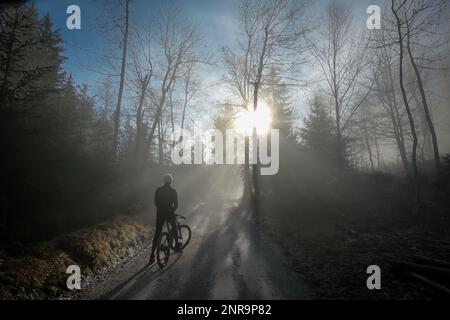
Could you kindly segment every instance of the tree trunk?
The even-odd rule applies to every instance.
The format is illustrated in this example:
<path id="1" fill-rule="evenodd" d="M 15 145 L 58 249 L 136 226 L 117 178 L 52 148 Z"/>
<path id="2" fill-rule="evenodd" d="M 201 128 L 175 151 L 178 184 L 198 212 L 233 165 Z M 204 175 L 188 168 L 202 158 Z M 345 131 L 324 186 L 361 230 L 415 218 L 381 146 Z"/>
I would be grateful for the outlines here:
<path id="1" fill-rule="evenodd" d="M 368 151 L 369 157 L 371 168 L 372 171 L 376 170 L 375 169 L 373 158 L 372 149 L 371 151 L 370 141 L 369 141 L 367 129 L 365 129 L 365 138 L 366 146 Z"/>
<path id="2" fill-rule="evenodd" d="M 344 164 L 343 161 L 342 138 L 341 125 L 341 112 L 339 102 L 339 89 L 336 81 L 337 75 L 337 48 L 335 43 L 333 41 L 333 62 L 332 60 L 333 86 L 335 107 L 336 127 L 336 161 L 337 169 L 339 173 L 343 171 Z"/>
<path id="3" fill-rule="evenodd" d="M 135 157 L 135 162 L 137 163 L 141 157 L 140 154 L 141 145 L 142 141 L 142 125 L 143 105 L 144 101 L 147 90 L 148 85 L 150 76 L 147 74 L 142 82 L 141 92 L 138 105 L 136 117 L 136 136 Z"/>
<path id="4" fill-rule="evenodd" d="M 153 123 L 146 141 L 145 148 L 144 147 L 145 152 L 143 161 L 145 162 L 147 159 L 148 153 L 150 149 L 150 145 L 153 139 L 156 130 L 159 123 L 159 120 L 162 112 L 162 108 L 165 102 L 165 94 L 161 97 Z"/>
<path id="5" fill-rule="evenodd" d="M 398 41 L 400 49 L 399 74 L 400 86 L 404 103 L 407 113 L 410 125 L 413 142 L 412 155 L 413 181 L 415 188 L 416 195 L 418 196 L 418 191 L 417 178 L 418 174 L 417 163 L 417 137 L 414 120 L 412 114 L 409 104 L 404 84 L 403 69 L 404 52 L 403 51 L 403 36 L 401 30 L 401 24 L 400 19 L 397 12 L 394 8 L 394 0 L 391 0 L 392 2 L 391 10 L 395 16 L 397 24 Z"/>
<path id="6" fill-rule="evenodd" d="M 6 229 L 8 226 L 8 218 L 7 213 L 8 215 L 7 206 L 7 199 L 6 192 L 2 191 L 1 190 L 0 199 L 0 206 L 1 214 L 0 227 L 1 227 L 6 230 Z"/>
<path id="7" fill-rule="evenodd" d="M 161 117 L 158 122 L 158 150 L 159 158 L 158 156 L 159 162 L 159 164 L 162 165 L 163 163 L 163 145 L 162 128 Z"/>
<path id="8" fill-rule="evenodd" d="M 340 111 L 338 99 L 336 98 L 335 104 L 336 120 L 336 163 L 338 171 L 338 172 L 342 172 L 343 170 L 344 165 L 343 161 L 342 142 L 341 124 L 340 121 Z"/>
<path id="9" fill-rule="evenodd" d="M 395 93 L 394 82 L 392 72 L 392 67 L 389 62 L 388 70 L 390 85 L 392 93 L 392 104 L 390 107 L 390 113 L 392 122 L 393 122 L 395 138 L 398 148 L 403 167 L 406 173 L 407 177 L 410 177 L 410 172 L 409 167 L 404 138 L 404 132 L 403 127 L 398 109 L 397 99 Z"/>
<path id="10" fill-rule="evenodd" d="M 410 271 L 423 273 L 424 275 L 440 278 L 438 279 L 450 280 L 450 270 L 446 268 L 431 266 L 421 264 L 406 262 L 395 261 L 391 261 L 390 263 L 394 271 L 406 272 Z"/>
<path id="11" fill-rule="evenodd" d="M 179 138 L 179 142 L 182 142 L 183 138 L 182 133 L 183 133 L 185 118 L 186 113 L 185 115 L 185 113 L 187 104 L 186 102 L 183 106 L 181 122 L 181 127 L 180 125 L 181 130 L 181 134 Z"/>
<path id="12" fill-rule="evenodd" d="M 162 83 L 161 89 L 161 95 L 154 121 L 153 122 L 145 147 L 146 157 L 148 154 L 149 148 L 159 121 L 161 116 L 162 110 L 166 102 L 168 92 L 173 89 L 173 85 L 175 80 L 175 78 L 180 62 L 181 57 L 179 55 L 173 67 L 170 61 L 169 63 Z M 144 158 L 144 162 L 147 160 Z"/>
<path id="13" fill-rule="evenodd" d="M 129 16 L 129 4 L 130 0 L 126 0 L 125 7 L 125 27 L 123 41 L 123 45 L 121 66 L 120 79 L 118 95 L 116 109 L 114 113 L 114 122 L 113 145 L 113 150 L 114 154 L 117 154 L 119 136 L 120 120 L 120 115 L 123 92 L 125 74 L 126 62 L 127 48 L 128 38 Z"/>
<path id="14" fill-rule="evenodd" d="M 256 163 L 252 165 L 253 199 L 255 206 L 258 202 L 260 193 L 259 184 L 259 147 L 257 141 L 257 134 L 256 127 L 252 128 L 253 150 L 253 157 Z M 253 104 L 253 112 L 256 113 L 258 104 L 258 99 L 259 91 L 262 81 L 263 72 L 264 66 L 264 59 L 266 58 L 266 54 L 269 35 L 269 32 L 266 27 L 264 35 L 264 40 L 262 50 L 259 57 L 258 70 L 255 81 L 254 85 Z"/>
<path id="15" fill-rule="evenodd" d="M 380 169 L 381 169 L 381 156 L 379 148 L 379 144 L 377 136 L 375 136 L 375 145 L 376 149 L 377 163 L 377 168 Z"/>
<path id="16" fill-rule="evenodd" d="M 7 53 L 6 54 L 6 59 L 1 59 L 7 61 L 4 63 L 5 67 L 0 92 L 0 109 L 5 107 L 7 103 L 8 99 L 8 80 L 12 62 L 11 63 L 12 58 L 12 54 L 14 43 L 16 40 L 16 30 L 18 26 L 18 22 L 19 12 L 18 12 L 20 4 L 16 4 L 15 10 L 16 9 L 13 26 L 12 30 L 9 37 Z"/>
<path id="17" fill-rule="evenodd" d="M 411 64 L 412 65 L 418 82 L 420 94 L 421 96 L 423 109 L 425 114 L 426 122 L 427 122 L 431 137 L 433 148 L 434 159 L 436 168 L 436 173 L 439 177 L 441 169 L 440 160 L 440 155 L 438 145 L 437 137 L 432 119 L 430 113 L 422 80 L 421 75 L 412 53 L 410 42 L 410 33 L 408 20 L 406 20 L 407 30 L 407 49 Z"/>
<path id="18" fill-rule="evenodd" d="M 450 263 L 446 261 L 431 258 L 420 255 L 414 255 L 413 259 L 419 263 L 437 267 L 450 269 Z"/>
<path id="19" fill-rule="evenodd" d="M 254 205 L 258 204 L 260 191 L 259 186 L 259 150 L 256 127 L 253 127 L 252 132 L 252 142 L 253 151 L 252 149 L 253 159 L 256 159 L 255 163 L 252 166 L 252 173 L 253 195 Z M 253 107 L 254 109 L 255 114 L 257 109 L 258 98 L 259 84 L 255 84 Z"/>
<path id="20" fill-rule="evenodd" d="M 171 131 L 173 139 L 171 146 L 174 147 L 175 143 L 175 136 L 174 138 L 175 130 L 175 123 L 174 119 L 173 104 L 172 91 L 171 91 L 169 96 L 170 112 L 171 127 Z"/>
<path id="21" fill-rule="evenodd" d="M 182 111 L 181 124 L 180 129 L 181 127 L 181 133 L 183 132 L 186 114 L 186 110 L 188 102 L 189 96 L 188 98 L 188 94 L 190 79 L 190 74 L 189 74 L 186 80 L 184 90 L 184 96 L 183 107 Z M 184 136 L 180 135 L 179 140 L 179 142 L 182 142 Z"/>
<path id="22" fill-rule="evenodd" d="M 440 283 L 437 282 L 429 279 L 417 273 L 413 272 L 406 272 L 405 274 L 414 279 L 438 291 L 448 296 L 450 296 L 450 289 Z"/>

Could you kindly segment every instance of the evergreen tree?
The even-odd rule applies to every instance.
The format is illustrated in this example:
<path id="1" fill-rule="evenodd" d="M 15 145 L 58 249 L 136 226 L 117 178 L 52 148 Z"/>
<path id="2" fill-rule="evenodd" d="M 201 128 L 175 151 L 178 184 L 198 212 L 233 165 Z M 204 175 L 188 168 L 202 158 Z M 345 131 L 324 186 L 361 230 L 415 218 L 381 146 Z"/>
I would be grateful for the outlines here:
<path id="1" fill-rule="evenodd" d="M 267 84 L 263 92 L 263 97 L 271 109 L 272 118 L 271 127 L 280 130 L 280 138 L 286 138 L 293 137 L 293 132 L 292 128 L 294 115 L 293 114 L 293 109 L 290 95 L 288 87 L 279 75 L 275 68 L 271 68 L 267 78 Z"/>
<path id="2" fill-rule="evenodd" d="M 226 129 L 232 129 L 235 116 L 235 112 L 231 104 L 226 103 L 220 110 L 215 120 L 214 119 L 214 124 L 215 128 L 221 131 L 225 139 L 226 133 Z"/>
<path id="3" fill-rule="evenodd" d="M 109 139 L 104 137 L 112 134 L 112 124 L 105 109 L 98 113 L 93 99 L 88 93 L 87 85 L 77 86 L 70 75 L 66 74 L 62 68 L 63 61 L 62 36 L 53 29 L 49 15 L 39 17 L 34 7 L 23 2 L 0 3 L 0 148 L 2 152 L 0 171 L 0 242 L 9 235 L 17 240 L 34 240 L 38 237 L 47 237 L 91 223 L 101 214 L 92 215 L 92 209 L 86 207 L 94 195 L 105 189 L 111 182 L 111 176 L 115 174 L 111 165 L 113 157 L 109 143 L 107 152 L 103 143 Z M 25 230 L 23 225 L 34 226 Z"/>
<path id="4" fill-rule="evenodd" d="M 308 117 L 304 121 L 304 125 L 300 130 L 301 146 L 312 153 L 316 156 L 322 159 L 328 159 L 332 161 L 336 160 L 335 153 L 335 146 L 336 142 L 335 135 L 335 131 L 332 119 L 326 110 L 319 97 L 316 95 L 314 97 Z"/>

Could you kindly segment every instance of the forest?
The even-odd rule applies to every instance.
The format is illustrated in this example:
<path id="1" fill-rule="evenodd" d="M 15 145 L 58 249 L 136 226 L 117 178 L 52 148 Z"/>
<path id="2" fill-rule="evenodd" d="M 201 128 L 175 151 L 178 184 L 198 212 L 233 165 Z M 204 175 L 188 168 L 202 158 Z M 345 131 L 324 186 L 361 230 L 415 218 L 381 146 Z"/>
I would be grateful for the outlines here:
<path id="1" fill-rule="evenodd" d="M 63 25 L 55 27 L 53 17 L 33 1 L 13 1 L 0 3 L 0 254 L 0 261 L 21 255 L 27 248 L 63 235 L 113 220 L 117 215 L 153 217 L 153 193 L 165 172 L 173 173 L 184 203 L 207 200 L 223 193 L 232 176 L 222 170 L 236 170 L 239 180 L 239 206 L 253 213 L 256 225 L 280 247 L 289 264 L 298 272 L 309 274 L 320 298 L 410 298 L 435 297 L 435 293 L 402 283 L 392 273 L 385 277 L 391 282 L 383 292 L 369 292 L 357 284 L 366 278 L 365 268 L 371 264 L 398 267 L 392 260 L 408 261 L 412 255 L 423 255 L 449 261 L 450 138 L 450 10 L 446 0 L 377 0 L 381 10 L 381 29 L 368 29 L 366 8 L 351 1 L 234 0 L 230 29 L 209 31 L 187 3 L 177 1 L 152 3 L 150 15 L 139 14 L 140 0 L 95 1 L 101 12 L 90 27 L 71 32 L 95 33 L 94 45 L 72 48 Z M 243 134 L 245 141 L 245 164 L 175 165 L 170 156 L 175 145 L 190 141 L 180 132 L 192 130 L 197 123 L 224 133 L 231 127 Z M 274 175 L 260 175 L 262 165 L 248 162 L 251 139 L 258 135 L 268 135 L 270 129 L 279 129 L 279 171 Z M 83 60 L 83 67 L 70 65 L 73 60 Z M 242 120 L 254 116 L 258 123 Z"/>

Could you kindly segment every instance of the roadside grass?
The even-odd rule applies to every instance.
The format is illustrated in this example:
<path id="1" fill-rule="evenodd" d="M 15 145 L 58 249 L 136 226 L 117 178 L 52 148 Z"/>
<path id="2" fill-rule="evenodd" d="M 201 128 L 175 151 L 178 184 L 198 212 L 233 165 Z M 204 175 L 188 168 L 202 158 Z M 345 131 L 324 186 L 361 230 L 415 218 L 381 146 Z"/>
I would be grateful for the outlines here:
<path id="1" fill-rule="evenodd" d="M 94 274 L 109 266 L 116 264 L 122 259 L 133 255 L 137 249 L 149 243 L 152 232 L 148 225 L 137 218 L 125 216 L 117 216 L 111 221 L 102 223 L 64 235 L 57 237 L 52 240 L 34 245 L 28 248 L 24 248 L 19 254 L 7 253 L 0 257 L 0 299 L 56 299 L 70 296 L 66 284 L 67 277 L 70 275 L 65 272 L 69 265 L 79 265 L 83 276 Z"/>

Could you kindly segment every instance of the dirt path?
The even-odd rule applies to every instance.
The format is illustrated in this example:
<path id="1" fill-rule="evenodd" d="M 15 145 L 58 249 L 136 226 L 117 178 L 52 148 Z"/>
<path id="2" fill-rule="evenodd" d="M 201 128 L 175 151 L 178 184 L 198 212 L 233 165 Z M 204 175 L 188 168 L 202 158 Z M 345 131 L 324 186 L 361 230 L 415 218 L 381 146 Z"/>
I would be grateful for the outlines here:
<path id="1" fill-rule="evenodd" d="M 186 222 L 192 227 L 193 234 L 191 242 L 182 253 L 172 255 L 166 268 L 160 269 L 155 265 L 147 266 L 148 250 L 117 270 L 101 284 L 97 286 L 87 294 L 86 298 L 119 299 L 307 299 L 313 297 L 313 293 L 308 287 L 302 277 L 286 268 L 281 255 L 270 241 L 258 231 L 249 211 L 240 206 L 239 197 L 241 193 L 240 180 L 235 172 L 221 172 L 218 176 L 208 180 L 213 182 L 223 178 L 228 183 L 220 188 L 220 192 L 211 191 L 204 194 L 202 201 L 198 201 L 198 196 L 188 207 L 184 207 L 183 214 L 187 216 Z"/>

